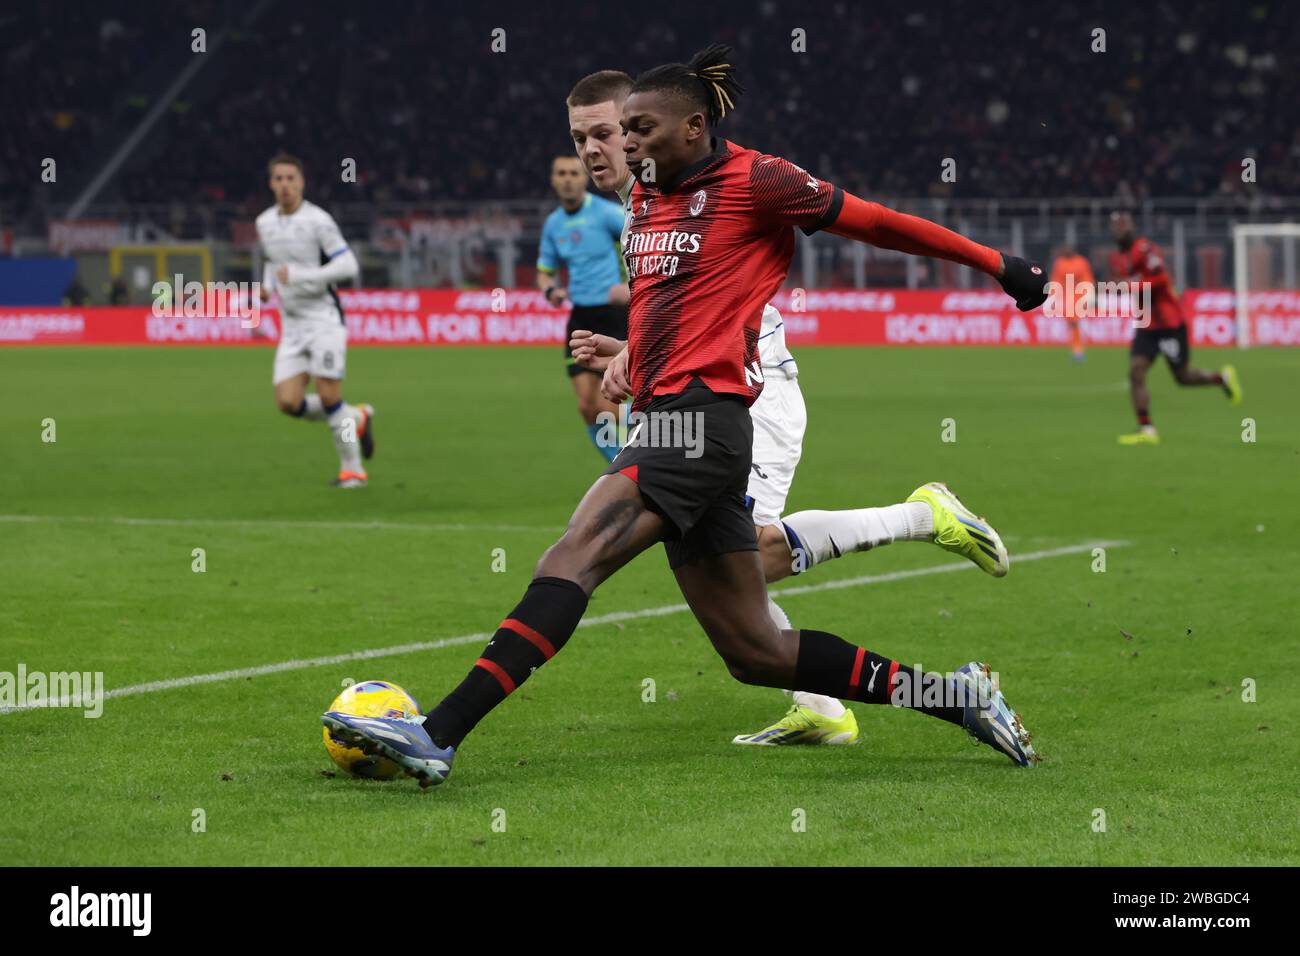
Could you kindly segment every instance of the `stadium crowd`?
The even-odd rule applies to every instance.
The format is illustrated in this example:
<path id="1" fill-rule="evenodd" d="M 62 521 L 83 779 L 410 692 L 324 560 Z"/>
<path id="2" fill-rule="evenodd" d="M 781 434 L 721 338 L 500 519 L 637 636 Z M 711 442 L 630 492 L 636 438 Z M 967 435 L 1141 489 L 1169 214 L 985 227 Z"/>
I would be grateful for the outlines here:
<path id="1" fill-rule="evenodd" d="M 545 197 L 550 156 L 568 150 L 562 99 L 575 78 L 598 68 L 619 67 L 634 73 L 668 59 L 684 59 L 711 40 L 733 44 L 747 92 L 722 130 L 738 142 L 785 156 L 857 193 L 878 197 L 1032 197 L 1209 195 L 1242 191 L 1241 160 L 1255 158 L 1259 192 L 1300 195 L 1300 126 L 1293 122 L 1300 95 L 1300 5 L 1288 0 L 1138 4 L 1059 2 L 1039 17 L 967 3 L 917 3 L 890 7 L 863 3 L 687 2 L 668 0 L 641 22 L 636 8 L 591 1 L 562 14 L 533 3 L 494 4 L 476 12 L 458 4 L 271 0 L 252 28 L 233 30 L 194 89 L 185 91 L 149 136 L 166 147 L 139 151 L 112 182 L 102 198 L 157 202 L 227 202 L 265 207 L 264 160 L 281 149 L 304 157 L 317 201 L 416 201 Z M 86 153 L 133 82 L 169 44 L 189 44 L 191 27 L 223 5 L 166 3 L 94 4 L 81 17 L 59 16 L 60 0 L 11 10 L 0 39 L 8 116 L 0 131 L 0 184 L 7 198 L 32 196 L 32 163 L 47 155 L 100 164 L 108 157 Z M 356 183 L 341 181 L 341 163 L 356 160 Z M 945 158 L 955 159 L 956 182 L 940 180 Z M 491 52 L 492 30 L 504 28 L 504 52 Z"/>

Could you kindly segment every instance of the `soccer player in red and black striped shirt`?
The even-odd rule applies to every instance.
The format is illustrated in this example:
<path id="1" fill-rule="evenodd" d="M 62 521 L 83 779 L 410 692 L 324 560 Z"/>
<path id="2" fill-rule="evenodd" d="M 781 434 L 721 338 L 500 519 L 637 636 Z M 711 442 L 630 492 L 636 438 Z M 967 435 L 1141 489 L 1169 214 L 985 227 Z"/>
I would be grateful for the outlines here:
<path id="1" fill-rule="evenodd" d="M 639 76 L 624 106 L 625 150 L 638 178 L 624 250 L 631 286 L 628 348 L 637 423 L 620 454 L 580 501 L 563 536 L 540 558 L 533 581 L 462 683 L 426 717 L 422 727 L 328 713 L 323 719 L 338 737 L 396 760 L 425 786 L 445 780 L 460 742 L 486 714 L 563 647 L 576 628 L 595 588 L 638 554 L 663 540 L 676 580 L 692 611 L 734 677 L 746 683 L 913 709 L 955 724 L 1024 766 L 1037 761 L 1026 732 L 983 666 L 972 661 L 952 675 L 922 674 L 824 631 L 779 629 L 770 617 L 753 524 L 744 502 L 753 431 L 748 408 L 764 384 L 756 347 L 762 308 L 786 277 L 795 245 L 792 227 L 828 232 L 887 248 L 957 261 L 995 277 L 1025 312 L 1046 301 L 1042 268 L 977 244 L 926 220 L 905 216 L 840 191 L 783 159 L 744 149 L 711 134 L 739 93 L 724 47 L 711 47 L 686 64 L 668 64 Z"/>
<path id="2" fill-rule="evenodd" d="M 1145 282 L 1150 291 L 1150 313 L 1135 331 L 1130 350 L 1129 384 L 1131 401 L 1139 425 L 1138 432 L 1120 435 L 1118 441 L 1123 445 L 1159 444 L 1159 436 L 1149 414 L 1150 398 L 1146 381 L 1148 368 L 1163 353 L 1175 378 L 1180 386 L 1219 386 L 1234 405 L 1241 402 L 1241 388 L 1236 370 L 1232 365 L 1226 365 L 1218 372 L 1211 372 L 1190 366 L 1190 351 L 1184 311 L 1158 246 L 1145 237 L 1138 237 L 1131 213 L 1116 210 L 1111 217 L 1111 229 L 1119 250 L 1112 255 L 1111 266 L 1116 279 Z"/>

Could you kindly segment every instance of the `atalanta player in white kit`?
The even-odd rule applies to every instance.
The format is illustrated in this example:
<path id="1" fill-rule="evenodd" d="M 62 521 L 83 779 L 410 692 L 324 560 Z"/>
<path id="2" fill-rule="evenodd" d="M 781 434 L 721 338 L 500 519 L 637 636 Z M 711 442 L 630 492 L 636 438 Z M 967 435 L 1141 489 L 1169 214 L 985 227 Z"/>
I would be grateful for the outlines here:
<path id="1" fill-rule="evenodd" d="M 283 153 L 269 161 L 270 185 L 277 203 L 259 215 L 255 222 L 260 244 L 266 257 L 261 294 L 264 300 L 277 290 L 280 298 L 281 331 L 274 364 L 273 381 L 278 409 L 291 416 L 329 424 L 341 466 L 334 485 L 346 488 L 365 486 L 368 476 L 362 461 L 374 455 L 373 406 L 347 404 L 342 394 L 347 348 L 347 330 L 335 283 L 358 278 L 361 267 L 330 214 L 302 197 L 305 184 L 301 160 Z M 307 394 L 307 385 L 315 378 L 316 393 Z"/>

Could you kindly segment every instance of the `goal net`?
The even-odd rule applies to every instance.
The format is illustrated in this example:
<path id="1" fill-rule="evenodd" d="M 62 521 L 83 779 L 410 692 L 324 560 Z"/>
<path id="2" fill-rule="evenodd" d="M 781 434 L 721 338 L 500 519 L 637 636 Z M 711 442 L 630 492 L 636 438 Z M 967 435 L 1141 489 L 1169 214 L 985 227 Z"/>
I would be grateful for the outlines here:
<path id="1" fill-rule="evenodd" d="M 1276 224 L 1249 224 L 1233 226 L 1234 280 L 1237 345 L 1242 348 L 1262 344 L 1276 344 L 1270 335 L 1260 333 L 1271 327 L 1260 323 L 1284 322 L 1300 308 L 1300 285 L 1297 280 L 1300 263 L 1300 223 L 1280 223 Z"/>

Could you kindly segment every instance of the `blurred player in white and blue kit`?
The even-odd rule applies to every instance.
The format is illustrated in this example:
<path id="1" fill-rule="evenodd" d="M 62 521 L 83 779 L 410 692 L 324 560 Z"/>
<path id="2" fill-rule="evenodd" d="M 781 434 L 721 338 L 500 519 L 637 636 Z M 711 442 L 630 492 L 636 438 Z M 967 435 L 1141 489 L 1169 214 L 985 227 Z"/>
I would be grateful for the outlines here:
<path id="1" fill-rule="evenodd" d="M 342 488 L 363 487 L 369 478 L 361 459 L 370 459 L 374 452 L 373 407 L 367 404 L 351 405 L 342 396 L 347 350 L 347 326 L 334 283 L 359 278 L 360 265 L 330 214 L 303 198 L 305 179 L 300 159 L 283 153 L 269 161 L 270 186 L 277 202 L 256 218 L 257 235 L 265 257 L 260 297 L 266 301 L 274 291 L 279 293 L 281 322 L 280 339 L 275 358 L 273 380 L 277 405 L 286 415 L 329 424 L 340 463 L 335 485 Z M 308 395 L 307 386 L 314 377 L 316 390 Z"/>

